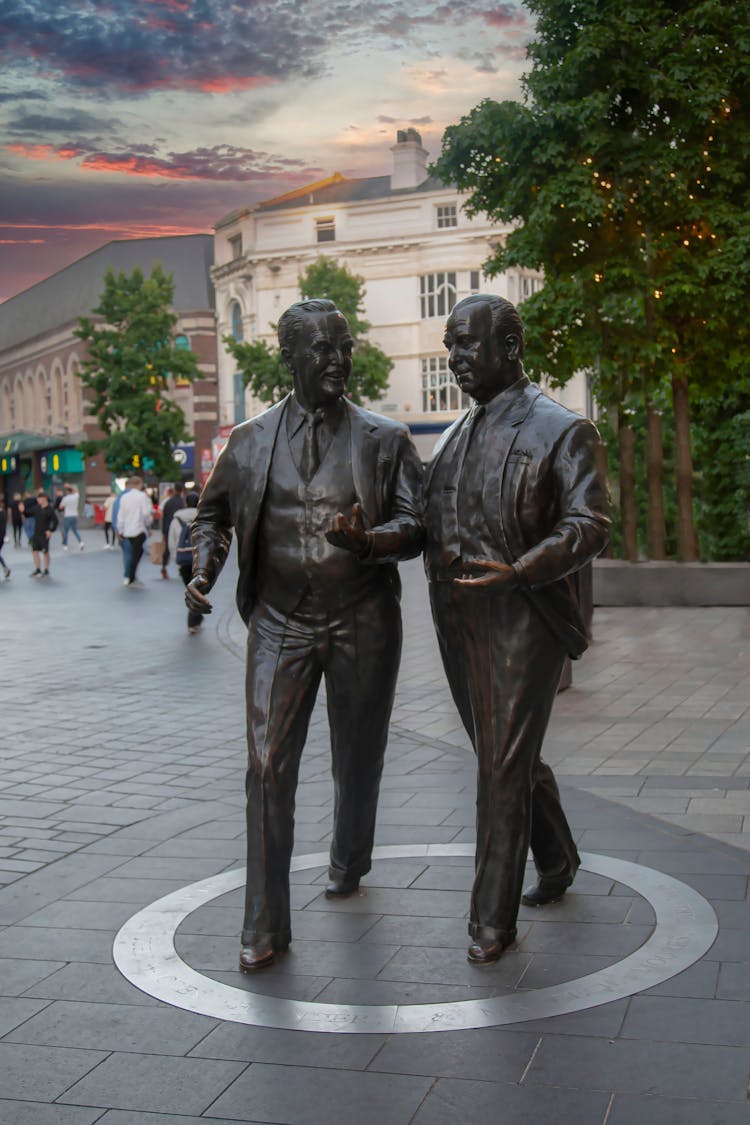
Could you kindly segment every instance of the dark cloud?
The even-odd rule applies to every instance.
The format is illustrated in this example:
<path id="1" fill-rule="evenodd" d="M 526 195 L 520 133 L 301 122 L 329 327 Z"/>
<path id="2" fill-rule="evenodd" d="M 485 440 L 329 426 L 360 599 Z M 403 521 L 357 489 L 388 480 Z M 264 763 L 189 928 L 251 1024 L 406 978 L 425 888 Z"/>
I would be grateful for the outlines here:
<path id="1" fill-rule="evenodd" d="M 83 110 L 71 108 L 60 110 L 55 114 L 26 113 L 9 120 L 8 129 L 11 133 L 62 133 L 66 134 L 96 130 L 109 130 L 120 125 L 118 118 L 104 118 L 93 115 Z"/>
<path id="2" fill-rule="evenodd" d="M 77 139 L 58 145 L 13 142 L 5 145 L 7 151 L 30 160 L 49 161 L 78 160 L 82 169 L 91 172 L 113 172 L 127 175 L 175 180 L 202 180 L 261 183 L 270 179 L 277 181 L 320 175 L 322 169 L 299 160 L 226 144 L 195 148 L 189 151 L 160 153 L 156 145 L 143 143 L 107 151 L 94 139 Z"/>
<path id="3" fill-rule="evenodd" d="M 406 12 L 401 0 L 382 0 L 375 9 L 359 0 L 257 0 L 228 4 L 223 0 L 56 0 L 4 0 L 0 17 L 0 60 L 8 69 L 36 67 L 39 73 L 63 75 L 72 86 L 136 93 L 157 89 L 190 89 L 217 93 L 250 88 L 295 76 L 308 77 L 322 72 L 325 50 L 333 44 L 365 49 L 379 35 L 394 48 L 432 38 L 436 26 L 464 26 L 470 19 L 498 29 L 525 23 L 524 9 L 511 3 L 487 4 L 486 0 L 467 0 L 451 5 L 430 0 L 413 0 Z"/>
<path id="4" fill-rule="evenodd" d="M 0 91 L 0 104 L 22 101 L 37 100 L 48 100 L 48 96 L 41 91 L 27 90 L 18 92 Z"/>

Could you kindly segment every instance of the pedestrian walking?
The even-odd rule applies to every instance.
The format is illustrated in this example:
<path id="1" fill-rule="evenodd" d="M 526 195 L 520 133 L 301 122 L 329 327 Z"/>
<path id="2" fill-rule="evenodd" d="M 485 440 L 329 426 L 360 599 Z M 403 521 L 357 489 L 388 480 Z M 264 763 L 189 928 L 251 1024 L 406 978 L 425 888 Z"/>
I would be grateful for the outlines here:
<path id="1" fill-rule="evenodd" d="M 162 560 L 161 573 L 163 580 L 168 578 L 167 568 L 170 558 L 174 554 L 170 545 L 170 528 L 176 512 L 183 510 L 185 506 L 184 483 L 176 482 L 172 490 L 173 494 L 165 500 L 162 510 L 162 526 L 164 549 Z"/>
<path id="2" fill-rule="evenodd" d="M 50 554 L 49 543 L 52 534 L 58 526 L 58 519 L 54 509 L 50 504 L 49 499 L 44 490 L 37 493 L 36 500 L 34 533 L 31 542 L 32 552 L 35 570 L 31 573 L 31 577 L 49 577 Z M 44 568 L 40 570 L 40 563 L 43 557 Z"/>
<path id="3" fill-rule="evenodd" d="M 119 515 L 119 507 L 122 499 L 129 490 L 126 481 L 126 486 L 124 490 L 116 496 L 112 511 L 112 521 L 113 529 L 117 535 L 122 554 L 123 568 L 123 578 L 126 583 L 129 577 L 131 553 L 131 546 L 130 542 L 117 532 L 117 528 Z"/>
<path id="4" fill-rule="evenodd" d="M 198 492 L 190 491 L 185 498 L 186 505 L 175 512 L 170 524 L 168 548 L 170 557 L 174 559 L 184 586 L 188 585 L 192 577 L 192 545 L 190 537 L 190 527 L 196 515 L 199 496 Z M 188 610 L 187 623 L 189 633 L 194 634 L 200 632 L 203 614 Z"/>
<path id="5" fill-rule="evenodd" d="M 5 562 L 2 553 L 6 535 L 7 527 L 7 514 L 2 500 L 0 500 L 0 565 L 3 570 L 4 576 L 7 580 L 11 575 L 11 571 Z"/>
<path id="6" fill-rule="evenodd" d="M 9 506 L 10 508 L 14 547 L 18 548 L 22 546 L 23 513 L 23 505 L 20 492 L 15 492 Z"/>
<path id="7" fill-rule="evenodd" d="M 126 490 L 120 498 L 117 517 L 117 533 L 130 543 L 130 556 L 128 572 L 123 584 L 131 588 L 142 585 L 137 579 L 137 568 L 143 553 L 144 543 L 151 530 L 153 518 L 153 509 L 150 497 L 143 490 L 143 481 L 139 476 L 128 477 Z"/>
<path id="8" fill-rule="evenodd" d="M 60 508 L 63 518 L 62 542 L 63 550 L 68 551 L 67 542 L 69 533 L 73 532 L 79 543 L 79 550 L 83 550 L 85 546 L 78 529 L 79 492 L 75 486 L 70 484 L 64 484 L 64 494 L 60 502 Z"/>
<path id="9" fill-rule="evenodd" d="M 116 534 L 113 525 L 113 510 L 116 500 L 116 495 L 114 491 L 111 491 L 104 504 L 104 519 L 105 549 L 114 549 L 116 541 Z"/>
<path id="10" fill-rule="evenodd" d="M 35 526 L 35 520 L 37 509 L 37 499 L 30 492 L 26 491 L 23 495 L 21 509 L 23 516 L 23 529 L 29 545 L 31 547 L 34 536 Z"/>

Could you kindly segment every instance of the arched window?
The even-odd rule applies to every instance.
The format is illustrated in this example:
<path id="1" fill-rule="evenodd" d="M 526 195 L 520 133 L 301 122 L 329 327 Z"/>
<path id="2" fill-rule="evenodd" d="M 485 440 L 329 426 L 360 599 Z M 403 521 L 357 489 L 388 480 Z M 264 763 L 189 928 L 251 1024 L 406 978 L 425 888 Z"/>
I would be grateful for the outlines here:
<path id="1" fill-rule="evenodd" d="M 57 360 L 53 363 L 52 374 L 52 403 L 53 427 L 57 430 L 61 429 L 64 425 L 64 413 L 65 409 L 64 394 L 64 371 L 60 362 Z"/>
<path id="2" fill-rule="evenodd" d="M 239 302 L 234 301 L 231 307 L 231 335 L 237 341 L 242 341 L 244 338 L 244 333 L 242 321 L 242 311 Z"/>
<path id="3" fill-rule="evenodd" d="M 0 430 L 11 431 L 15 428 L 14 423 L 13 398 L 11 392 L 9 379 L 2 384 L 2 393 L 0 415 Z"/>
<path id="4" fill-rule="evenodd" d="M 23 396 L 23 412 L 24 420 L 23 425 L 26 430 L 33 430 L 35 423 L 34 400 L 34 382 L 32 373 L 28 373 L 24 379 Z"/>
<path id="5" fill-rule="evenodd" d="M 73 354 L 68 360 L 68 426 L 69 432 L 77 432 L 83 429 L 84 425 L 83 396 L 83 390 L 79 375 L 79 361 L 77 355 Z"/>

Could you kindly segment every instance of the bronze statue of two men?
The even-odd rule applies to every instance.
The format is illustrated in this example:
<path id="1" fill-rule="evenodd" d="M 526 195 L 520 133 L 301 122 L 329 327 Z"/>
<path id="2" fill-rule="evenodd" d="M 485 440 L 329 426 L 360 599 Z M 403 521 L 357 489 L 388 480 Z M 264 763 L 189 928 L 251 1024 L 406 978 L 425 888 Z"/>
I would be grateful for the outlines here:
<path id="1" fill-rule="evenodd" d="M 544 395 L 523 373 L 523 325 L 513 305 L 501 298 L 476 294 L 454 306 L 445 329 L 451 372 L 475 405 L 442 435 L 425 475 L 406 426 L 354 405 L 345 396 L 352 365 L 352 341 L 346 320 L 329 300 L 308 300 L 289 307 L 278 324 L 280 348 L 294 381 L 294 392 L 265 412 L 235 428 L 204 489 L 193 526 L 194 573 L 185 595 L 191 610 L 210 612 L 208 597 L 227 556 L 234 528 L 239 558 L 238 608 L 248 627 L 247 696 L 247 885 L 239 967 L 247 973 L 270 965 L 291 943 L 289 888 L 298 769 L 317 690 L 324 676 L 331 735 L 334 811 L 327 897 L 352 895 L 371 865 L 378 795 L 401 650 L 400 588 L 396 563 L 424 552 L 433 616 L 448 683 L 477 757 L 477 846 L 469 925 L 469 961 L 492 964 L 514 940 L 526 858 L 530 845 L 539 879 L 522 897 L 531 906 L 559 900 L 575 876 L 579 860 L 552 772 L 539 754 L 566 656 L 579 657 L 588 643 L 573 577 L 608 541 L 605 489 L 597 467 L 596 427 Z"/>

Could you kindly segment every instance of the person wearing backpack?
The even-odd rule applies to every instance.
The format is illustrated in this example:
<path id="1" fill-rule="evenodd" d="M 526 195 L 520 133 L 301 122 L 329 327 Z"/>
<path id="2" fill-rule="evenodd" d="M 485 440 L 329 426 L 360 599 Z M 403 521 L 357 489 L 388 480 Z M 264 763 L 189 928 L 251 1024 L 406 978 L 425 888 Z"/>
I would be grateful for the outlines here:
<path id="1" fill-rule="evenodd" d="M 175 562 L 184 585 L 187 586 L 192 577 L 193 556 L 190 526 L 196 515 L 199 496 L 198 492 L 190 491 L 185 498 L 186 506 L 174 512 L 170 521 L 167 544 L 169 555 Z M 188 610 L 188 631 L 192 634 L 199 633 L 202 623 L 202 614 Z"/>

